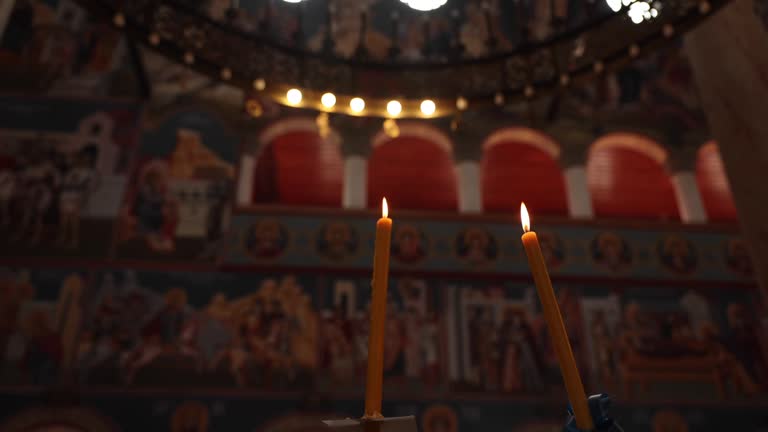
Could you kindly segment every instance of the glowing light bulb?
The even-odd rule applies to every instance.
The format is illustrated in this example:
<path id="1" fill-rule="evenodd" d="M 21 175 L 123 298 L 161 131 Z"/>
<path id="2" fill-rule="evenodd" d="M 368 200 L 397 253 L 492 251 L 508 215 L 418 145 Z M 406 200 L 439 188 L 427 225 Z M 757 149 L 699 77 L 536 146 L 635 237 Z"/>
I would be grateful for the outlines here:
<path id="1" fill-rule="evenodd" d="M 401 103 L 395 100 L 394 100 L 387 102 L 387 112 L 392 116 L 399 116 L 402 111 L 402 107 Z"/>
<path id="2" fill-rule="evenodd" d="M 336 102 L 336 98 L 334 94 L 330 93 L 326 93 L 322 95 L 321 100 L 322 105 L 327 108 L 332 108 L 335 106 Z"/>
<path id="3" fill-rule="evenodd" d="M 350 101 L 350 108 L 353 112 L 358 113 L 362 112 L 365 108 L 365 102 L 362 98 L 356 97 Z"/>
<path id="4" fill-rule="evenodd" d="M 650 12 L 650 4 L 640 1 L 637 2 L 632 3 L 628 12 L 627 11 L 628 15 L 633 23 L 638 24 L 642 22 L 646 19 L 646 13 L 650 19 L 649 10 Z"/>
<path id="5" fill-rule="evenodd" d="M 413 9 L 420 11 L 429 11 L 434 10 L 444 5 L 448 0 L 401 0 L 401 2 L 406 4 Z"/>
<path id="6" fill-rule="evenodd" d="M 599 73 L 603 72 L 604 68 L 604 65 L 602 61 L 598 61 L 594 63 L 593 68 L 594 72 Z"/>
<path id="7" fill-rule="evenodd" d="M 468 101 L 463 97 L 458 97 L 456 103 L 456 105 L 457 109 L 462 110 L 462 111 L 467 109 L 468 105 Z"/>
<path id="8" fill-rule="evenodd" d="M 121 13 L 116 13 L 113 18 L 113 22 L 116 26 L 121 28 L 125 26 L 126 22 L 125 20 L 125 16 Z"/>
<path id="9" fill-rule="evenodd" d="M 621 9 L 622 5 L 622 1 L 620 0 L 606 0 L 607 5 L 615 12 L 617 12 Z"/>
<path id="10" fill-rule="evenodd" d="M 263 113 L 263 107 L 259 101 L 255 99 L 251 99 L 246 102 L 245 108 L 246 106 L 246 112 L 252 116 L 256 118 L 260 117 Z"/>
<path id="11" fill-rule="evenodd" d="M 421 112 L 425 115 L 429 116 L 435 113 L 436 109 L 436 104 L 431 100 L 426 100 L 422 101 L 420 106 Z"/>
<path id="12" fill-rule="evenodd" d="M 299 104 L 302 100 L 303 95 L 301 91 L 300 90 L 293 88 L 295 89 L 290 89 L 286 94 L 287 100 L 290 104 L 295 105 Z"/>
<path id="13" fill-rule="evenodd" d="M 526 85 L 524 89 L 524 93 L 525 97 L 530 98 L 535 94 L 535 92 L 534 88 L 530 85 Z"/>

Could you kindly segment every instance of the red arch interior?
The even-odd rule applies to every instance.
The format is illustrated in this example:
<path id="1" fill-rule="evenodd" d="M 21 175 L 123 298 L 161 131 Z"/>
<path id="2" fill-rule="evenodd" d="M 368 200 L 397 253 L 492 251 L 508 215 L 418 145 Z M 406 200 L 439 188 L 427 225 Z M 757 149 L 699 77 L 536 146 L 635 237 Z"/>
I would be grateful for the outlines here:
<path id="1" fill-rule="evenodd" d="M 381 198 L 385 196 L 393 209 L 436 210 L 456 210 L 457 204 L 456 178 L 452 159 L 449 153 L 434 142 L 416 136 L 402 136 L 386 142 L 374 148 L 368 163 L 368 207 L 379 208 L 381 204 Z"/>
<path id="2" fill-rule="evenodd" d="M 253 200 L 257 203 L 278 203 L 292 205 L 321 206 L 338 207 L 341 203 L 343 172 L 343 162 L 338 145 L 333 144 L 322 138 L 316 133 L 307 131 L 294 131 L 278 136 L 262 151 L 256 163 Z"/>
<path id="3" fill-rule="evenodd" d="M 736 221 L 737 215 L 729 184 L 717 145 L 712 143 L 704 146 L 699 150 L 696 165 L 696 172 L 697 182 L 700 190 L 703 203 L 709 219 L 713 221 Z"/>
<path id="4" fill-rule="evenodd" d="M 669 220 L 680 220 L 673 187 L 670 179 L 662 165 L 648 156 L 635 150 L 621 147 L 608 146 L 593 149 L 590 154 L 587 169 L 588 184 L 591 191 L 595 213 L 599 217 L 632 218 L 641 218 Z"/>
<path id="5" fill-rule="evenodd" d="M 496 144 L 485 150 L 481 166 L 482 172 L 481 176 L 483 205 L 486 212 L 518 212 L 521 201 L 538 214 L 568 215 L 567 200 L 562 172 L 556 161 L 546 152 L 527 143 L 514 141 L 504 141 Z"/>

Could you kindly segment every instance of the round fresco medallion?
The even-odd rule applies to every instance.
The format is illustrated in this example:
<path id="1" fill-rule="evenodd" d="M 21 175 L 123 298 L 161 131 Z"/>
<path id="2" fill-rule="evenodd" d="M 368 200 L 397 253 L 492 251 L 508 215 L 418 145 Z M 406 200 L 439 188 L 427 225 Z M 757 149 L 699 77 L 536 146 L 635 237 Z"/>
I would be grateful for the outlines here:
<path id="1" fill-rule="evenodd" d="M 736 274 L 746 277 L 752 277 L 754 273 L 753 263 L 745 242 L 739 238 L 732 238 L 727 241 L 725 247 L 725 258 L 727 267 Z"/>
<path id="2" fill-rule="evenodd" d="M 542 253 L 549 269 L 552 270 L 556 269 L 563 265 L 566 259 L 565 245 L 559 235 L 553 232 L 547 231 L 542 231 L 537 233 Z"/>
<path id="3" fill-rule="evenodd" d="M 682 275 L 687 275 L 692 274 L 695 270 L 698 262 L 696 250 L 692 243 L 682 236 L 675 234 L 669 234 L 658 241 L 657 246 L 657 253 L 660 262 L 665 269 L 675 274 Z"/>
<path id="4" fill-rule="evenodd" d="M 455 250 L 458 257 L 470 264 L 475 265 L 483 265 L 494 261 L 498 256 L 498 247 L 496 239 L 484 228 L 478 227 L 469 227 L 460 232 L 455 240 Z"/>
<path id="5" fill-rule="evenodd" d="M 261 219 L 253 223 L 246 231 L 244 235 L 243 244 L 245 251 L 251 256 L 258 259 L 275 259 L 282 255 L 288 245 L 289 239 L 289 231 L 277 219 Z"/>
<path id="6" fill-rule="evenodd" d="M 210 414 L 207 406 L 201 402 L 197 401 L 187 401 L 182 403 L 174 409 L 171 418 L 171 432 L 208 432 Z"/>
<path id="7" fill-rule="evenodd" d="M 396 225 L 392 241 L 392 255 L 395 260 L 403 264 L 416 264 L 422 261 L 426 257 L 428 250 L 428 243 L 426 235 L 416 226 L 408 224 Z"/>
<path id="8" fill-rule="evenodd" d="M 329 432 L 328 427 L 323 424 L 323 420 L 344 418 L 338 415 L 310 415 L 298 414 L 286 415 L 271 421 L 261 428 L 258 432 Z"/>
<path id="9" fill-rule="evenodd" d="M 563 429 L 563 424 L 545 420 L 535 421 L 523 424 L 524 425 L 516 427 L 512 430 L 515 432 L 561 432 Z"/>
<path id="10" fill-rule="evenodd" d="M 341 262 L 357 254 L 359 243 L 359 237 L 356 231 L 351 225 L 346 222 L 338 221 L 332 221 L 322 226 L 318 232 L 315 239 L 315 247 L 318 254 L 325 259 L 336 262 Z"/>
<path id="11" fill-rule="evenodd" d="M 632 264 L 632 254 L 631 249 L 627 241 L 617 233 L 609 231 L 605 231 L 600 233 L 591 241 L 590 248 L 591 257 L 596 265 L 612 272 L 618 272 L 629 269 Z"/>
<path id="12" fill-rule="evenodd" d="M 655 413 L 652 418 L 652 432 L 688 432 L 689 428 L 687 422 L 683 416 L 683 415 L 676 411 L 670 410 L 662 410 Z"/>

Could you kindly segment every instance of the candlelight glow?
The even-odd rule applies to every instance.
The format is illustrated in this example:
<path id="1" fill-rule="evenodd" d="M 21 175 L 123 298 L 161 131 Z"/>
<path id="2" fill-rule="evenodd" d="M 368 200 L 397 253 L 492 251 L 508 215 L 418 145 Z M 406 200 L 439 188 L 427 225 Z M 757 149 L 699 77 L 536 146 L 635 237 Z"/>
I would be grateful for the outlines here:
<path id="1" fill-rule="evenodd" d="M 524 203 L 521 203 L 521 212 L 520 210 L 522 226 L 525 233 L 526 232 L 530 231 L 530 219 L 529 214 L 526 207 Z"/>
<path id="2" fill-rule="evenodd" d="M 387 198 L 383 198 L 382 203 L 382 216 L 383 218 L 387 218 L 388 216 L 388 205 L 386 199 Z"/>

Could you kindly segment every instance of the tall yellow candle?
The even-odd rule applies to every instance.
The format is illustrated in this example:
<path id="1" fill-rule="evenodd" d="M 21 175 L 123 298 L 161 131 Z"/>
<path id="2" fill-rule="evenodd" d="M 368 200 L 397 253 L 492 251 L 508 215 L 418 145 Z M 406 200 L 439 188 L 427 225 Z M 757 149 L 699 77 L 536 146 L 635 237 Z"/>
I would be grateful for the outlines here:
<path id="1" fill-rule="evenodd" d="M 375 244 L 372 286 L 372 295 L 370 307 L 370 323 L 368 347 L 368 363 L 366 389 L 365 410 L 364 418 L 381 418 L 383 375 L 383 358 L 387 297 L 392 221 L 388 216 L 388 208 L 386 199 L 382 199 L 382 217 L 377 221 Z"/>
<path id="2" fill-rule="evenodd" d="M 549 330 L 551 341 L 558 359 L 569 400 L 573 409 L 577 425 L 580 430 L 589 431 L 594 429 L 593 420 L 589 411 L 587 399 L 568 338 L 567 334 L 536 233 L 530 230 L 530 219 L 524 202 L 521 206 L 521 219 L 524 232 L 522 240 L 527 256 L 529 264 L 542 306 L 543 313 Z"/>

